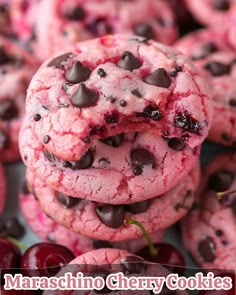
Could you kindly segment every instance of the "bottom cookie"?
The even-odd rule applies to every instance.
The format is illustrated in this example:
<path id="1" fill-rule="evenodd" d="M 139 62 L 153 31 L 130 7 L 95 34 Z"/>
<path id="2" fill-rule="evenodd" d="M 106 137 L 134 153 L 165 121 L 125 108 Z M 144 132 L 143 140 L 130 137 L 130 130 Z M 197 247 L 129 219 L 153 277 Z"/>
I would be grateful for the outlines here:
<path id="1" fill-rule="evenodd" d="M 139 250 L 147 245 L 145 238 L 141 238 L 127 241 L 115 242 L 111 242 L 99 240 L 92 239 L 73 232 L 58 224 L 50 218 L 43 212 L 33 194 L 28 191 L 26 187 L 20 193 L 19 199 L 21 210 L 25 219 L 27 223 L 34 232 L 37 235 L 44 241 L 48 241 L 63 245 L 67 247 L 73 251 L 76 255 L 80 255 L 89 251 L 94 250 L 100 248 L 115 248 L 124 249 L 132 253 L 138 252 Z M 154 244 L 162 240 L 166 231 L 167 230 L 162 230 L 154 232 L 149 236 Z"/>

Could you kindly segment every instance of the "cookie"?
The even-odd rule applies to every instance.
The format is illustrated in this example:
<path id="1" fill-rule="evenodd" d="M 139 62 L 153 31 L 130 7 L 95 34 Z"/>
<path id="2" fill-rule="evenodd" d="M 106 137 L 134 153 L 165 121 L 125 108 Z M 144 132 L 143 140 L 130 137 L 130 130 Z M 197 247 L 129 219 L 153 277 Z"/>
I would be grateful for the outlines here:
<path id="1" fill-rule="evenodd" d="M 137 0 L 129 1 L 105 0 L 101 2 L 100 0 L 85 1 L 81 0 L 55 0 L 49 1 L 45 0 L 39 1 L 34 0 L 29 3 L 22 10 L 22 0 L 13 0 L 13 23 L 20 37 L 38 44 L 34 47 L 36 56 L 41 60 L 45 60 L 53 54 L 72 47 L 76 42 L 90 39 L 108 34 L 125 33 L 139 35 L 168 44 L 172 44 L 176 39 L 178 34 L 174 14 L 166 1 L 162 0 Z M 135 14 L 132 12 L 135 5 Z M 43 22 L 41 17 L 43 15 Z"/>
<path id="2" fill-rule="evenodd" d="M 2 213 L 4 208 L 6 195 L 6 184 L 4 172 L 2 164 L 0 162 L 0 214 Z"/>
<path id="3" fill-rule="evenodd" d="M 236 127 L 235 123 L 236 113 L 236 61 L 236 55 L 234 51 L 230 50 L 225 41 L 225 37 L 217 32 L 206 30 L 195 32 L 183 38 L 176 43 L 176 47 L 194 60 L 195 64 L 205 78 L 209 83 L 211 85 L 214 109 L 214 114 L 213 123 L 209 135 L 209 139 L 226 145 L 235 146 L 236 144 Z"/>
<path id="4" fill-rule="evenodd" d="M 74 276 L 80 272 L 82 272 L 84 277 L 89 276 L 95 277 L 99 276 L 106 280 L 107 275 L 117 273 L 122 274 L 127 277 L 144 277 L 144 276 L 160 278 L 166 277 L 170 272 L 163 266 L 159 264 L 146 262 L 143 258 L 134 255 L 126 251 L 117 249 L 111 249 L 103 248 L 105 249 L 94 250 L 79 256 L 74 259 L 57 274 L 57 277 L 61 277 L 70 272 Z M 134 290 L 122 288 L 117 287 L 115 291 L 118 294 L 138 294 L 143 295 L 152 293 L 151 289 L 137 290 L 134 286 Z M 189 292 L 179 290 L 171 291 L 163 283 L 162 288 L 158 287 L 162 294 L 168 294 L 185 295 Z M 101 291 L 85 291 L 79 290 L 80 294 L 98 294 L 96 293 L 111 294 L 115 293 L 113 292 L 105 285 Z M 72 290 L 64 291 L 57 290 L 55 291 L 44 291 L 43 295 L 70 295 L 74 294 Z"/>
<path id="5" fill-rule="evenodd" d="M 26 165 L 36 175 L 57 191 L 63 192 L 64 194 L 85 199 L 113 204 L 129 204 L 158 196 L 166 192 L 176 185 L 193 167 L 198 159 L 200 148 L 191 149 L 181 138 L 169 139 L 149 133 L 136 133 L 122 134 L 108 138 L 102 141 L 95 141 L 89 150 L 80 161 L 74 162 L 62 161 L 57 158 L 47 150 L 44 147 L 38 140 L 29 124 L 25 122 L 22 127 L 20 135 L 20 147 L 22 158 Z"/>
<path id="6" fill-rule="evenodd" d="M 125 132 L 140 131 L 145 131 L 170 138 L 182 138 L 186 140 L 188 145 L 193 148 L 200 145 L 207 135 L 212 119 L 212 106 L 208 86 L 195 69 L 190 61 L 173 48 L 142 38 L 132 36 L 114 35 L 75 44 L 73 51 L 52 59 L 44 63 L 32 80 L 29 87 L 26 103 L 27 117 L 35 133 L 46 149 L 61 159 L 69 161 L 77 161 L 83 156 L 95 139 L 100 139 Z M 49 140 L 44 141 L 45 135 Z"/>
<path id="7" fill-rule="evenodd" d="M 127 205 L 122 204 L 118 205 L 105 204 L 100 202 L 93 202 L 65 195 L 59 192 L 53 190 L 44 183 L 31 172 L 27 170 L 26 178 L 37 198 L 41 207 L 45 213 L 58 223 L 73 231 L 92 238 L 113 241 L 129 240 L 141 237 L 143 232 L 135 225 L 127 225 L 126 221 L 130 219 L 134 219 L 140 222 L 145 228 L 148 233 L 152 233 L 156 231 L 165 229 L 176 222 L 184 216 L 192 207 L 195 189 L 198 183 L 199 171 L 198 167 L 188 175 L 175 187 L 170 191 L 159 197 Z"/>
<path id="8" fill-rule="evenodd" d="M 227 20 L 230 14 L 230 11 L 235 4 L 236 4 L 236 0 L 186 0 L 186 5 L 187 3 L 188 8 L 197 20 L 201 23 L 208 26 L 214 27 L 219 27 L 219 28 L 227 22 Z"/>
<path id="9" fill-rule="evenodd" d="M 0 36 L 0 161 L 7 162 L 11 162 L 20 159 L 18 144 L 18 135 L 19 131 L 25 111 L 24 108 L 26 92 L 27 87 L 36 67 L 28 54 L 14 42 Z"/>
<path id="10" fill-rule="evenodd" d="M 235 254 L 236 248 L 235 226 L 236 222 L 236 193 L 229 194 L 220 200 L 216 197 L 216 192 L 236 189 L 236 153 L 227 153 L 217 157 L 208 165 L 203 173 L 201 187 L 197 202 L 194 210 L 188 214 L 186 218 L 182 220 L 182 234 L 183 242 L 186 248 L 190 253 L 198 265 L 204 268 L 231 269 L 235 271 L 236 262 L 236 258 Z"/>
<path id="11" fill-rule="evenodd" d="M 124 249 L 130 252 L 135 253 L 147 245 L 145 238 L 141 238 L 133 240 L 117 242 L 98 240 L 92 239 L 73 232 L 58 224 L 50 218 L 43 212 L 36 199 L 34 195 L 25 189 L 26 188 L 24 185 L 24 190 L 20 194 L 20 199 L 19 199 L 21 211 L 27 223 L 37 236 L 41 238 L 44 241 L 51 242 L 63 245 L 72 250 L 77 256 L 89 251 L 101 248 L 115 248 Z M 156 243 L 161 241 L 165 233 L 165 230 L 150 233 L 150 237 L 153 243 Z"/>

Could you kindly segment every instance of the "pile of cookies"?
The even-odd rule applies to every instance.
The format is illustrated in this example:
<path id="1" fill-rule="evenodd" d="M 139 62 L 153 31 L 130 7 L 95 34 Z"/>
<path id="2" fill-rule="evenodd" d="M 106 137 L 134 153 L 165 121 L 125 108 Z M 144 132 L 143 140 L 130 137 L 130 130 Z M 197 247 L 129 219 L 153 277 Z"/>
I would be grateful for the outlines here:
<path id="1" fill-rule="evenodd" d="M 72 50 L 46 61 L 39 69 L 31 81 L 26 98 L 26 115 L 20 134 L 20 149 L 23 161 L 27 167 L 27 185 L 36 200 L 30 199 L 31 208 L 40 207 L 38 220 L 54 227 L 59 231 L 63 230 L 63 236 L 50 233 L 50 226 L 42 228 L 42 224 L 35 229 L 41 237 L 51 239 L 65 244 L 78 253 L 85 252 L 102 240 L 111 242 L 130 241 L 142 237 L 143 233 L 140 228 L 132 224 L 133 220 L 142 224 L 148 233 L 159 239 L 167 228 L 183 217 L 192 207 L 194 200 L 194 193 L 199 182 L 199 171 L 198 160 L 201 144 L 208 134 L 212 119 L 212 104 L 208 88 L 190 61 L 174 49 L 143 37 L 124 35 L 108 35 L 94 40 L 77 43 Z M 34 211 L 23 205 L 28 201 L 22 196 L 22 207 L 27 219 L 32 220 Z M 83 240 L 89 247 L 81 247 L 77 239 L 83 239 L 82 235 L 88 237 Z M 43 211 L 51 220 L 41 218 Z M 71 242 L 62 239 L 66 236 L 70 236 Z M 127 242 L 123 242 L 126 248 Z"/>

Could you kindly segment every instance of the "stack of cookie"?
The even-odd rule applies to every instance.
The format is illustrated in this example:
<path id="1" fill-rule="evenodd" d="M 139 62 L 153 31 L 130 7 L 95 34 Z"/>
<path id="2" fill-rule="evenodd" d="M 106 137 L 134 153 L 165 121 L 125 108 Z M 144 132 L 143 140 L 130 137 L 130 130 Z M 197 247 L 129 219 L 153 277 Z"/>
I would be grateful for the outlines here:
<path id="1" fill-rule="evenodd" d="M 114 242 L 138 239 L 144 234 L 135 224 L 127 225 L 133 220 L 140 222 L 149 234 L 155 233 L 159 238 L 167 228 L 183 217 L 192 206 L 194 199 L 194 192 L 199 180 L 198 158 L 201 144 L 208 134 L 212 119 L 212 104 L 208 88 L 190 61 L 174 49 L 141 37 L 120 35 L 109 35 L 101 38 L 76 44 L 72 50 L 45 62 L 33 78 L 29 87 L 26 102 L 26 117 L 20 133 L 20 149 L 23 160 L 27 168 L 27 186 L 38 202 L 42 211 L 33 218 L 34 210 L 24 209 L 27 220 L 35 219 L 32 225 L 41 236 L 55 240 L 55 236 L 40 226 L 42 212 L 51 218 L 51 229 L 62 230 L 56 224 L 64 226 L 64 236 L 68 236 L 68 230 L 77 234 L 70 234 L 74 243 L 69 245 L 68 241 L 58 240 L 74 250 L 75 240 L 85 238 L 89 245 L 88 249 L 80 249 L 80 253 L 88 250 L 100 240 Z M 22 196 L 22 205 L 26 199 Z"/>

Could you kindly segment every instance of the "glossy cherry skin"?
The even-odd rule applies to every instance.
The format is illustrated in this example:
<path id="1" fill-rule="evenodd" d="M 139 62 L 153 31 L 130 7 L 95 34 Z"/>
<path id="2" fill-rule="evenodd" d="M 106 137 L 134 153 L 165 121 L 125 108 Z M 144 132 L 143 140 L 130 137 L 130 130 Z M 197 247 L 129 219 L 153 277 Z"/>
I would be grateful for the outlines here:
<path id="1" fill-rule="evenodd" d="M 75 258 L 74 254 L 70 250 L 65 247 L 61 245 L 49 243 L 38 243 L 28 248 L 22 257 L 21 264 L 21 271 L 23 275 L 28 276 L 45 276 L 49 277 L 53 276 L 60 270 L 62 266 L 66 265 Z"/>
<path id="2" fill-rule="evenodd" d="M 157 256 L 153 257 L 151 255 L 148 246 L 139 250 L 136 254 L 141 257 L 149 261 L 161 264 L 164 264 L 165 266 L 170 272 L 177 273 L 180 275 L 183 275 L 185 266 L 185 261 L 183 257 L 177 248 L 170 244 L 164 243 L 158 243 L 154 244 L 154 246 L 158 251 L 158 252 Z"/>
<path id="3" fill-rule="evenodd" d="M 9 240 L 7 239 L 1 238 L 0 241 L 0 267 L 1 271 L 0 273 L 1 283 L 3 283 L 4 274 L 9 273 L 13 274 L 17 272 L 20 267 L 21 254 L 19 248 Z"/>

